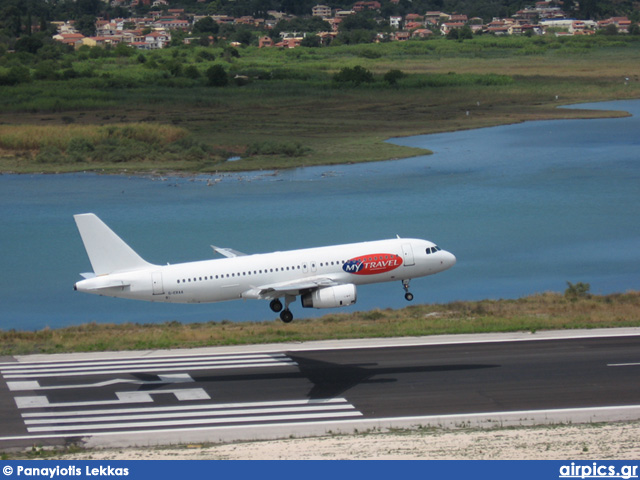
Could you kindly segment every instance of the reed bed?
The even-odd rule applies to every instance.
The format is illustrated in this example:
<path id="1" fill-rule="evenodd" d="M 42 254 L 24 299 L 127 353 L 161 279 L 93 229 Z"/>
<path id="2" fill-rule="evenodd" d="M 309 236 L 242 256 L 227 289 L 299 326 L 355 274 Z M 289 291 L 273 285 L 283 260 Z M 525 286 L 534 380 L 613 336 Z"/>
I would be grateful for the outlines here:
<path id="1" fill-rule="evenodd" d="M 122 124 L 98 125 L 82 125 L 78 124 L 60 125 L 0 125 L 0 148 L 5 150 L 18 151 L 39 150 L 45 147 L 54 147 L 66 152 L 73 141 L 83 140 L 95 145 L 110 139 L 129 139 L 150 144 L 168 144 L 186 137 L 189 133 L 186 129 L 179 127 L 154 123 L 120 123 Z"/>

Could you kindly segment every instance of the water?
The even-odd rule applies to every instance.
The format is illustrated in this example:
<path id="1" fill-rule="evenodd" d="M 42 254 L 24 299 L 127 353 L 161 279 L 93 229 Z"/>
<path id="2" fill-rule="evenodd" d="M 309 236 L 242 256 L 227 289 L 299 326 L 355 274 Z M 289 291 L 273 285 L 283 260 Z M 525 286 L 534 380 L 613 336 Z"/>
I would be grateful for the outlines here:
<path id="1" fill-rule="evenodd" d="M 399 144 L 433 149 L 434 155 L 381 163 L 298 169 L 281 173 L 265 172 L 213 177 L 155 179 L 91 174 L 0 176 L 0 272 L 0 328 L 33 329 L 96 322 L 221 321 L 264 320 L 276 318 L 265 302 L 253 301 L 200 305 L 167 305 L 83 295 L 72 291 L 72 286 L 90 266 L 71 215 L 94 211 L 148 261 L 161 264 L 215 258 L 209 244 L 255 253 L 403 236 L 430 239 L 456 255 L 459 263 L 450 271 L 411 282 L 416 302 L 442 302 L 488 298 L 512 298 L 547 291 L 563 291 L 567 282 L 588 281 L 596 294 L 640 289 L 640 162 L 638 158 L 640 100 L 584 105 L 588 108 L 627 110 L 635 116 L 624 119 L 547 121 L 393 140 Z M 307 310 L 293 304 L 294 316 L 303 318 L 331 312 L 405 307 L 401 283 L 361 286 L 357 305 L 341 310 Z"/>

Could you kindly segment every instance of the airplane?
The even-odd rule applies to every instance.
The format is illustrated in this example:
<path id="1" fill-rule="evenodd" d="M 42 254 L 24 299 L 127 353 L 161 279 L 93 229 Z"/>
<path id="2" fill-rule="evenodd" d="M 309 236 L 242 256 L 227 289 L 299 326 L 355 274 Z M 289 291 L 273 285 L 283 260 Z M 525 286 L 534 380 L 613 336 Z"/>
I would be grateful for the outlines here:
<path id="1" fill-rule="evenodd" d="M 112 230 L 93 213 L 73 215 L 94 272 L 81 274 L 84 279 L 75 283 L 74 290 L 104 296 L 170 303 L 199 303 L 218 302 L 239 299 L 269 299 L 271 311 L 278 313 L 285 324 L 294 320 L 289 306 L 299 295 L 303 308 L 332 308 L 353 305 L 357 298 L 357 286 L 382 282 L 401 281 L 407 302 L 414 298 L 409 289 L 411 279 L 439 273 L 452 267 L 456 262 L 455 256 L 427 240 L 401 238 L 260 254 L 247 255 L 232 249 L 212 246 L 213 250 L 225 258 L 176 264 L 154 265 L 144 260 Z"/>

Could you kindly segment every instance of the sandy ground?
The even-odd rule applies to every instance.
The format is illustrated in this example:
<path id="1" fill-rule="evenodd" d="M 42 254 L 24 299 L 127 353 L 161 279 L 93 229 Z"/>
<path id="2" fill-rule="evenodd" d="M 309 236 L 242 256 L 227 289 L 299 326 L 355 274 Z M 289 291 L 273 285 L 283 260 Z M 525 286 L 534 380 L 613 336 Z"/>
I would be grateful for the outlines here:
<path id="1" fill-rule="evenodd" d="M 489 430 L 443 430 L 435 429 L 333 436 L 272 441 L 245 442 L 219 445 L 188 445 L 171 448 L 161 448 L 94 450 L 76 454 L 69 454 L 55 458 L 85 460 L 192 459 L 240 459 L 244 460 L 273 459 L 560 459 L 596 459 L 637 460 L 640 456 L 640 422 L 615 424 L 575 425 L 523 427 Z"/>

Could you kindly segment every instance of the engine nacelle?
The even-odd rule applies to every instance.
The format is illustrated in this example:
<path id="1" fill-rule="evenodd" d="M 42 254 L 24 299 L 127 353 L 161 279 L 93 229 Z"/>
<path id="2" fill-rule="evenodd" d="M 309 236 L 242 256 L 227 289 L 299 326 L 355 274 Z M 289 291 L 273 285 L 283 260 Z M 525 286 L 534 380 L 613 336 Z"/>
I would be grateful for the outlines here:
<path id="1" fill-rule="evenodd" d="M 356 303 L 357 297 L 356 286 L 353 284 L 347 284 L 329 287 L 319 289 L 301 296 L 301 300 L 303 308 L 331 308 L 348 306 Z"/>

